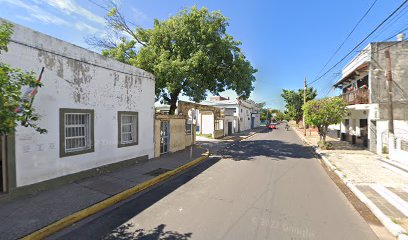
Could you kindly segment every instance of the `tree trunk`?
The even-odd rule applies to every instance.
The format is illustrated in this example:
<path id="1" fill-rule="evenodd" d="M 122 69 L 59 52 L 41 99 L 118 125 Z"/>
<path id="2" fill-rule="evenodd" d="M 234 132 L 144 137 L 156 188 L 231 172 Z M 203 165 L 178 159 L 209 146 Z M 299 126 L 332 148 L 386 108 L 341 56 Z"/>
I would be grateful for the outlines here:
<path id="1" fill-rule="evenodd" d="M 170 94 L 170 106 L 169 115 L 174 115 L 175 113 L 175 109 L 176 111 L 177 107 L 178 96 L 180 92 L 180 90 L 177 90 L 171 93 Z"/>
<path id="2" fill-rule="evenodd" d="M 170 105 L 169 115 L 174 115 L 175 113 L 176 108 L 177 110 L 177 99 L 175 99 L 171 98 Z"/>
<path id="3" fill-rule="evenodd" d="M 323 126 L 322 129 L 323 138 L 322 141 L 325 146 L 326 143 L 326 138 L 328 127 L 329 126 Z"/>

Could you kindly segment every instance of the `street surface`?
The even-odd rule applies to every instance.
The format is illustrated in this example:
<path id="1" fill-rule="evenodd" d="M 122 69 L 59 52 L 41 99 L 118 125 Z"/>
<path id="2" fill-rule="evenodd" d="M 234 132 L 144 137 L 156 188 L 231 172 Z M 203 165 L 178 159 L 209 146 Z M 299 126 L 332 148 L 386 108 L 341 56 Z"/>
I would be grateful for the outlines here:
<path id="1" fill-rule="evenodd" d="M 196 239 L 229 239 L 233 240 L 276 239 L 368 240 L 377 238 L 369 226 L 356 211 L 329 177 L 308 148 L 304 146 L 292 130 L 287 131 L 282 128 L 271 132 L 259 133 L 252 137 L 241 142 L 223 145 L 222 149 L 217 149 L 217 154 L 189 171 L 138 195 L 131 199 L 64 230 L 51 238 L 72 239 L 175 239 L 179 240 Z"/>

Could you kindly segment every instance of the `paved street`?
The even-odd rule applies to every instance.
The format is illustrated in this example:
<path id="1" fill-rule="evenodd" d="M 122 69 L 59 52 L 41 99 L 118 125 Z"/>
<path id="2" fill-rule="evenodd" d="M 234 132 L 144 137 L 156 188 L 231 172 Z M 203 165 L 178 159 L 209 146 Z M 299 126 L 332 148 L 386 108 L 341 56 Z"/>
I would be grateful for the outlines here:
<path id="1" fill-rule="evenodd" d="M 138 195 L 124 203 L 120 204 L 59 233 L 51 238 L 76 239 L 212 239 L 301 239 L 378 239 L 369 226 L 355 210 L 328 176 L 309 150 L 304 146 L 293 131 L 286 131 L 282 128 L 272 132 L 260 133 L 244 141 L 228 146 L 217 153 L 222 156 L 214 156 L 196 167 L 183 174 Z"/>

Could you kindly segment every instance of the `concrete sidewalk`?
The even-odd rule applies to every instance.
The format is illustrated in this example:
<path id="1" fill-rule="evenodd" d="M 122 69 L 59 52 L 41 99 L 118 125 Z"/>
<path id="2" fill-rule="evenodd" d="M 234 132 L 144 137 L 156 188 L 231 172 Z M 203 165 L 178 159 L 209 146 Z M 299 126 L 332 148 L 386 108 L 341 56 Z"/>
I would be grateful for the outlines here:
<path id="1" fill-rule="evenodd" d="M 362 202 L 364 202 L 376 216 L 393 234 L 401 239 L 404 239 L 408 230 L 408 173 L 403 169 L 394 167 L 386 162 L 379 156 L 363 148 L 335 139 L 327 137 L 327 141 L 333 144 L 335 150 L 326 150 L 316 149 L 317 153 L 326 161 L 330 168 L 337 173 Z M 317 148 L 317 144 L 319 137 L 317 133 L 313 133 L 308 132 L 306 137 L 303 136 L 303 130 L 296 129 L 297 134 L 305 141 L 309 144 Z"/>
<path id="2" fill-rule="evenodd" d="M 78 211 L 88 207 L 108 198 L 116 194 L 153 178 L 163 173 L 177 168 L 199 157 L 207 150 L 203 148 L 194 146 L 181 151 L 156 158 L 131 166 L 93 177 L 88 178 L 65 185 L 61 187 L 41 192 L 35 195 L 14 200 L 0 205 L 0 239 L 17 239 Z"/>

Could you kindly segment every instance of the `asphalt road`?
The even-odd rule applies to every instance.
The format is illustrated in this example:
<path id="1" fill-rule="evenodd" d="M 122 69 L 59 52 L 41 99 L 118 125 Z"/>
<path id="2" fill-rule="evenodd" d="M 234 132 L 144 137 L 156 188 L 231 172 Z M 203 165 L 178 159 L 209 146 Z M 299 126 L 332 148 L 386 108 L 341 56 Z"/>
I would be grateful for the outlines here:
<path id="1" fill-rule="evenodd" d="M 138 195 L 131 199 L 77 224 L 52 237 L 63 239 L 138 239 L 149 240 L 166 239 L 170 240 L 205 239 L 215 240 L 220 239 L 242 240 L 263 239 L 322 239 L 361 240 L 378 239 L 369 226 L 355 210 L 328 176 L 308 148 L 303 146 L 295 133 L 282 128 L 269 133 L 259 133 L 248 139 L 230 146 L 226 145 L 217 152 L 222 157 L 214 156 L 187 172 Z"/>

